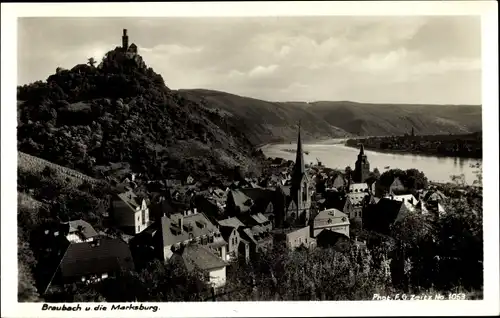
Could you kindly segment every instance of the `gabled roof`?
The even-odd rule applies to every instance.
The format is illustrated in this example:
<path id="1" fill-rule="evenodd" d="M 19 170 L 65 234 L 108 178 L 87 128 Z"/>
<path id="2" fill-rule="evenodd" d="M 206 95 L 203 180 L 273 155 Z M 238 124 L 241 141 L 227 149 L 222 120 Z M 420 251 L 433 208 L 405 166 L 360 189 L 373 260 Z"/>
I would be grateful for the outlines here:
<path id="1" fill-rule="evenodd" d="M 174 253 L 183 260 L 185 265 L 188 270 L 192 270 L 196 267 L 202 270 L 207 270 L 219 268 L 227 266 L 227 263 L 222 260 L 214 254 L 206 247 L 202 245 L 196 244 L 188 244 L 183 248 L 182 252 L 178 253 Z"/>
<path id="2" fill-rule="evenodd" d="M 411 203 L 412 201 L 414 205 L 415 204 L 417 203 L 417 199 L 411 194 L 405 194 L 401 195 L 393 195 L 392 199 L 393 198 L 395 200 L 403 201 Z"/>
<path id="3" fill-rule="evenodd" d="M 438 190 L 433 190 L 435 191 L 428 191 L 424 196 L 424 200 L 425 202 L 432 201 L 443 201 L 447 198 L 446 197 L 442 192 Z"/>
<path id="4" fill-rule="evenodd" d="M 229 242 L 229 238 L 233 232 L 234 231 L 238 232 L 237 231 L 236 228 L 228 226 L 221 226 L 220 229 L 221 234 L 225 241 Z"/>
<path id="5" fill-rule="evenodd" d="M 242 191 L 238 190 L 230 190 L 228 197 L 228 199 L 232 199 L 235 205 L 236 206 L 240 208 L 240 212 L 246 212 L 250 210 L 251 206 L 246 203 L 248 202 L 252 202 L 251 198 L 245 195 Z"/>
<path id="6" fill-rule="evenodd" d="M 187 240 L 205 235 L 209 235 L 216 232 L 217 229 L 202 212 L 185 216 L 181 214 L 175 214 L 170 217 L 162 216 L 161 221 L 161 225 L 163 241 L 163 246 L 170 246 Z M 183 218 L 183 228 L 180 229 L 176 220 L 179 218 Z"/>
<path id="7" fill-rule="evenodd" d="M 137 207 L 140 207 L 142 203 L 141 201 L 140 203 L 138 196 L 132 191 L 126 191 L 128 192 L 124 192 L 117 195 L 119 199 L 120 199 L 126 204 L 133 210 L 135 211 Z"/>
<path id="8" fill-rule="evenodd" d="M 370 205 L 365 211 L 363 215 L 364 219 L 362 223 L 368 227 L 373 228 L 377 230 L 386 231 L 390 225 L 402 219 L 406 214 L 408 210 L 402 201 L 392 200 L 387 198 L 383 198 L 375 205 Z"/>
<path id="9" fill-rule="evenodd" d="M 263 224 L 269 221 L 262 213 L 252 214 L 251 217 L 259 224 Z"/>
<path id="10" fill-rule="evenodd" d="M 318 213 L 314 219 L 314 226 L 324 226 L 331 225 L 331 226 L 343 224 L 350 224 L 348 217 L 345 213 L 342 212 L 337 209 L 328 209 L 322 211 Z"/>
<path id="11" fill-rule="evenodd" d="M 80 235 L 85 239 L 87 239 L 93 237 L 98 236 L 98 234 L 95 230 L 90 224 L 85 221 L 81 220 L 76 220 L 68 222 L 69 226 L 69 233 L 72 233 L 76 232 Z"/>
<path id="12" fill-rule="evenodd" d="M 290 196 L 290 186 L 280 185 L 278 185 L 277 190 L 281 192 L 286 196 Z"/>
<path id="13" fill-rule="evenodd" d="M 218 221 L 219 225 L 222 226 L 232 227 L 234 228 L 245 227 L 245 226 L 238 218 L 234 217 Z"/>
<path id="14" fill-rule="evenodd" d="M 120 239 L 114 239 L 101 237 L 98 246 L 93 242 L 72 243 L 68 247 L 59 266 L 63 277 L 80 277 L 86 275 L 108 273 L 122 270 L 134 270 L 134 265 L 131 253 L 127 243 Z"/>

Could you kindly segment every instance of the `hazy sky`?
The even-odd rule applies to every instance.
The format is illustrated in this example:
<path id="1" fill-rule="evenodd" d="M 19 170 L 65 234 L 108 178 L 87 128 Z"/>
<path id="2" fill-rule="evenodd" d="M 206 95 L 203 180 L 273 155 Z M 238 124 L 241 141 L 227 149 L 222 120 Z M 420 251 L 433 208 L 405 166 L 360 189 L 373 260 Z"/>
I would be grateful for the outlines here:
<path id="1" fill-rule="evenodd" d="M 59 66 L 70 68 L 92 56 L 100 61 L 105 52 L 121 44 L 122 28 L 128 29 L 130 43 L 137 44 L 146 64 L 162 75 L 169 88 L 208 88 L 266 100 L 283 101 L 347 100 L 369 102 L 462 104 L 481 104 L 481 46 L 480 19 L 476 17 L 339 17 L 327 17 L 239 18 L 20 18 L 18 26 L 18 84 L 25 84 L 37 80 L 45 80 Z"/>

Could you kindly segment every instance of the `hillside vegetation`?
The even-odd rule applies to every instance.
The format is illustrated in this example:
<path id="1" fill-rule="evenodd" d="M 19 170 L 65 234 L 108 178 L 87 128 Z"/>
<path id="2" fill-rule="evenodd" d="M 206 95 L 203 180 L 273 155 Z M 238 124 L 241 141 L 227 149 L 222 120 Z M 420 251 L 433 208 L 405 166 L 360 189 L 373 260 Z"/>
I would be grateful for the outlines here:
<path id="1" fill-rule="evenodd" d="M 253 167 L 258 162 L 252 154 L 254 146 L 247 136 L 248 131 L 243 120 L 239 118 L 228 119 L 196 102 L 185 98 L 165 85 L 163 78 L 146 65 L 139 55 L 129 56 L 118 48 L 108 52 L 97 67 L 91 58 L 88 64 L 78 64 L 70 70 L 60 68 L 44 82 L 40 81 L 18 88 L 18 149 L 23 152 L 84 173 L 90 176 L 103 177 L 97 174 L 97 167 L 123 162 L 130 164 L 131 169 L 144 175 L 151 180 L 173 177 L 184 177 L 178 174 L 190 173 L 201 178 L 217 175 L 225 175 L 236 166 Z"/>
<path id="2" fill-rule="evenodd" d="M 207 107 L 218 110 L 227 116 L 236 116 L 246 120 L 253 141 L 259 143 L 277 141 L 293 141 L 296 137 L 296 125 L 300 119 L 304 135 L 304 139 L 341 137 L 353 135 L 370 136 L 402 135 L 410 132 L 412 126 L 417 134 L 460 134 L 481 131 L 481 107 L 464 105 L 425 105 L 371 104 L 342 101 L 337 102 L 323 101 L 310 103 L 300 102 L 271 102 L 210 90 L 194 89 L 178 91 L 186 98 L 204 103 Z"/>
<path id="3" fill-rule="evenodd" d="M 289 141 L 295 141 L 297 137 L 297 125 L 300 119 L 302 130 L 302 138 L 305 140 L 312 139 L 331 138 L 349 136 L 350 134 L 343 130 L 333 126 L 315 114 L 309 111 L 305 108 L 303 103 L 296 103 L 290 102 L 284 103 L 270 102 L 231 94 L 223 92 L 197 89 L 195 90 L 180 90 L 179 92 L 187 99 L 200 102 L 207 107 L 213 109 L 217 110 L 229 118 L 243 118 L 247 124 L 248 134 L 253 142 L 257 144 L 272 142 Z"/>

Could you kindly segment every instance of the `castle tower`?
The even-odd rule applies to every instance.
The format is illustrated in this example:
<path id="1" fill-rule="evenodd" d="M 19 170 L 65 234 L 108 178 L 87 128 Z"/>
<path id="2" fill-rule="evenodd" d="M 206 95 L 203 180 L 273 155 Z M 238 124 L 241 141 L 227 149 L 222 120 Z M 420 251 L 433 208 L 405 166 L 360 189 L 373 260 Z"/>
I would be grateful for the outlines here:
<path id="1" fill-rule="evenodd" d="M 128 48 L 128 40 L 127 29 L 123 29 L 122 43 L 122 47 L 125 52 Z"/>
<path id="2" fill-rule="evenodd" d="M 358 155 L 358 158 L 355 164 L 355 168 L 353 177 L 353 181 L 357 183 L 361 183 L 367 181 L 365 180 L 369 177 L 370 171 L 370 166 L 367 157 L 364 153 L 364 147 L 361 143 L 360 152 Z"/>
<path id="3" fill-rule="evenodd" d="M 311 201 L 309 187 L 309 180 L 305 170 L 305 163 L 303 154 L 300 130 L 300 121 L 299 126 L 297 147 L 295 165 L 292 174 L 290 194 L 292 196 L 292 200 L 296 202 L 296 211 L 287 211 L 287 216 L 296 220 L 295 221 L 296 225 L 306 226 L 308 224 L 310 217 L 310 213 Z"/>

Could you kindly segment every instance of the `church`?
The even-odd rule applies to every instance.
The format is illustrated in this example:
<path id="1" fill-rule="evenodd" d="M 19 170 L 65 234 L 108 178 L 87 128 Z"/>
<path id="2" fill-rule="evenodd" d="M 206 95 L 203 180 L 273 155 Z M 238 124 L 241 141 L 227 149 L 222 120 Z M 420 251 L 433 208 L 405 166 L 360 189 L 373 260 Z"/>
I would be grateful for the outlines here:
<path id="1" fill-rule="evenodd" d="M 309 225 L 311 214 L 311 202 L 310 179 L 306 172 L 304 156 L 302 146 L 300 127 L 300 123 L 299 123 L 297 147 L 295 163 L 291 176 L 289 187 L 277 187 L 281 191 L 283 203 L 281 215 L 276 215 L 276 227 L 303 227 Z"/>
<path id="2" fill-rule="evenodd" d="M 356 183 L 364 183 L 368 178 L 370 174 L 370 165 L 367 158 L 366 154 L 364 152 L 364 147 L 362 143 L 361 145 L 357 160 L 355 164 L 355 169 L 353 173 L 353 181 Z"/>

